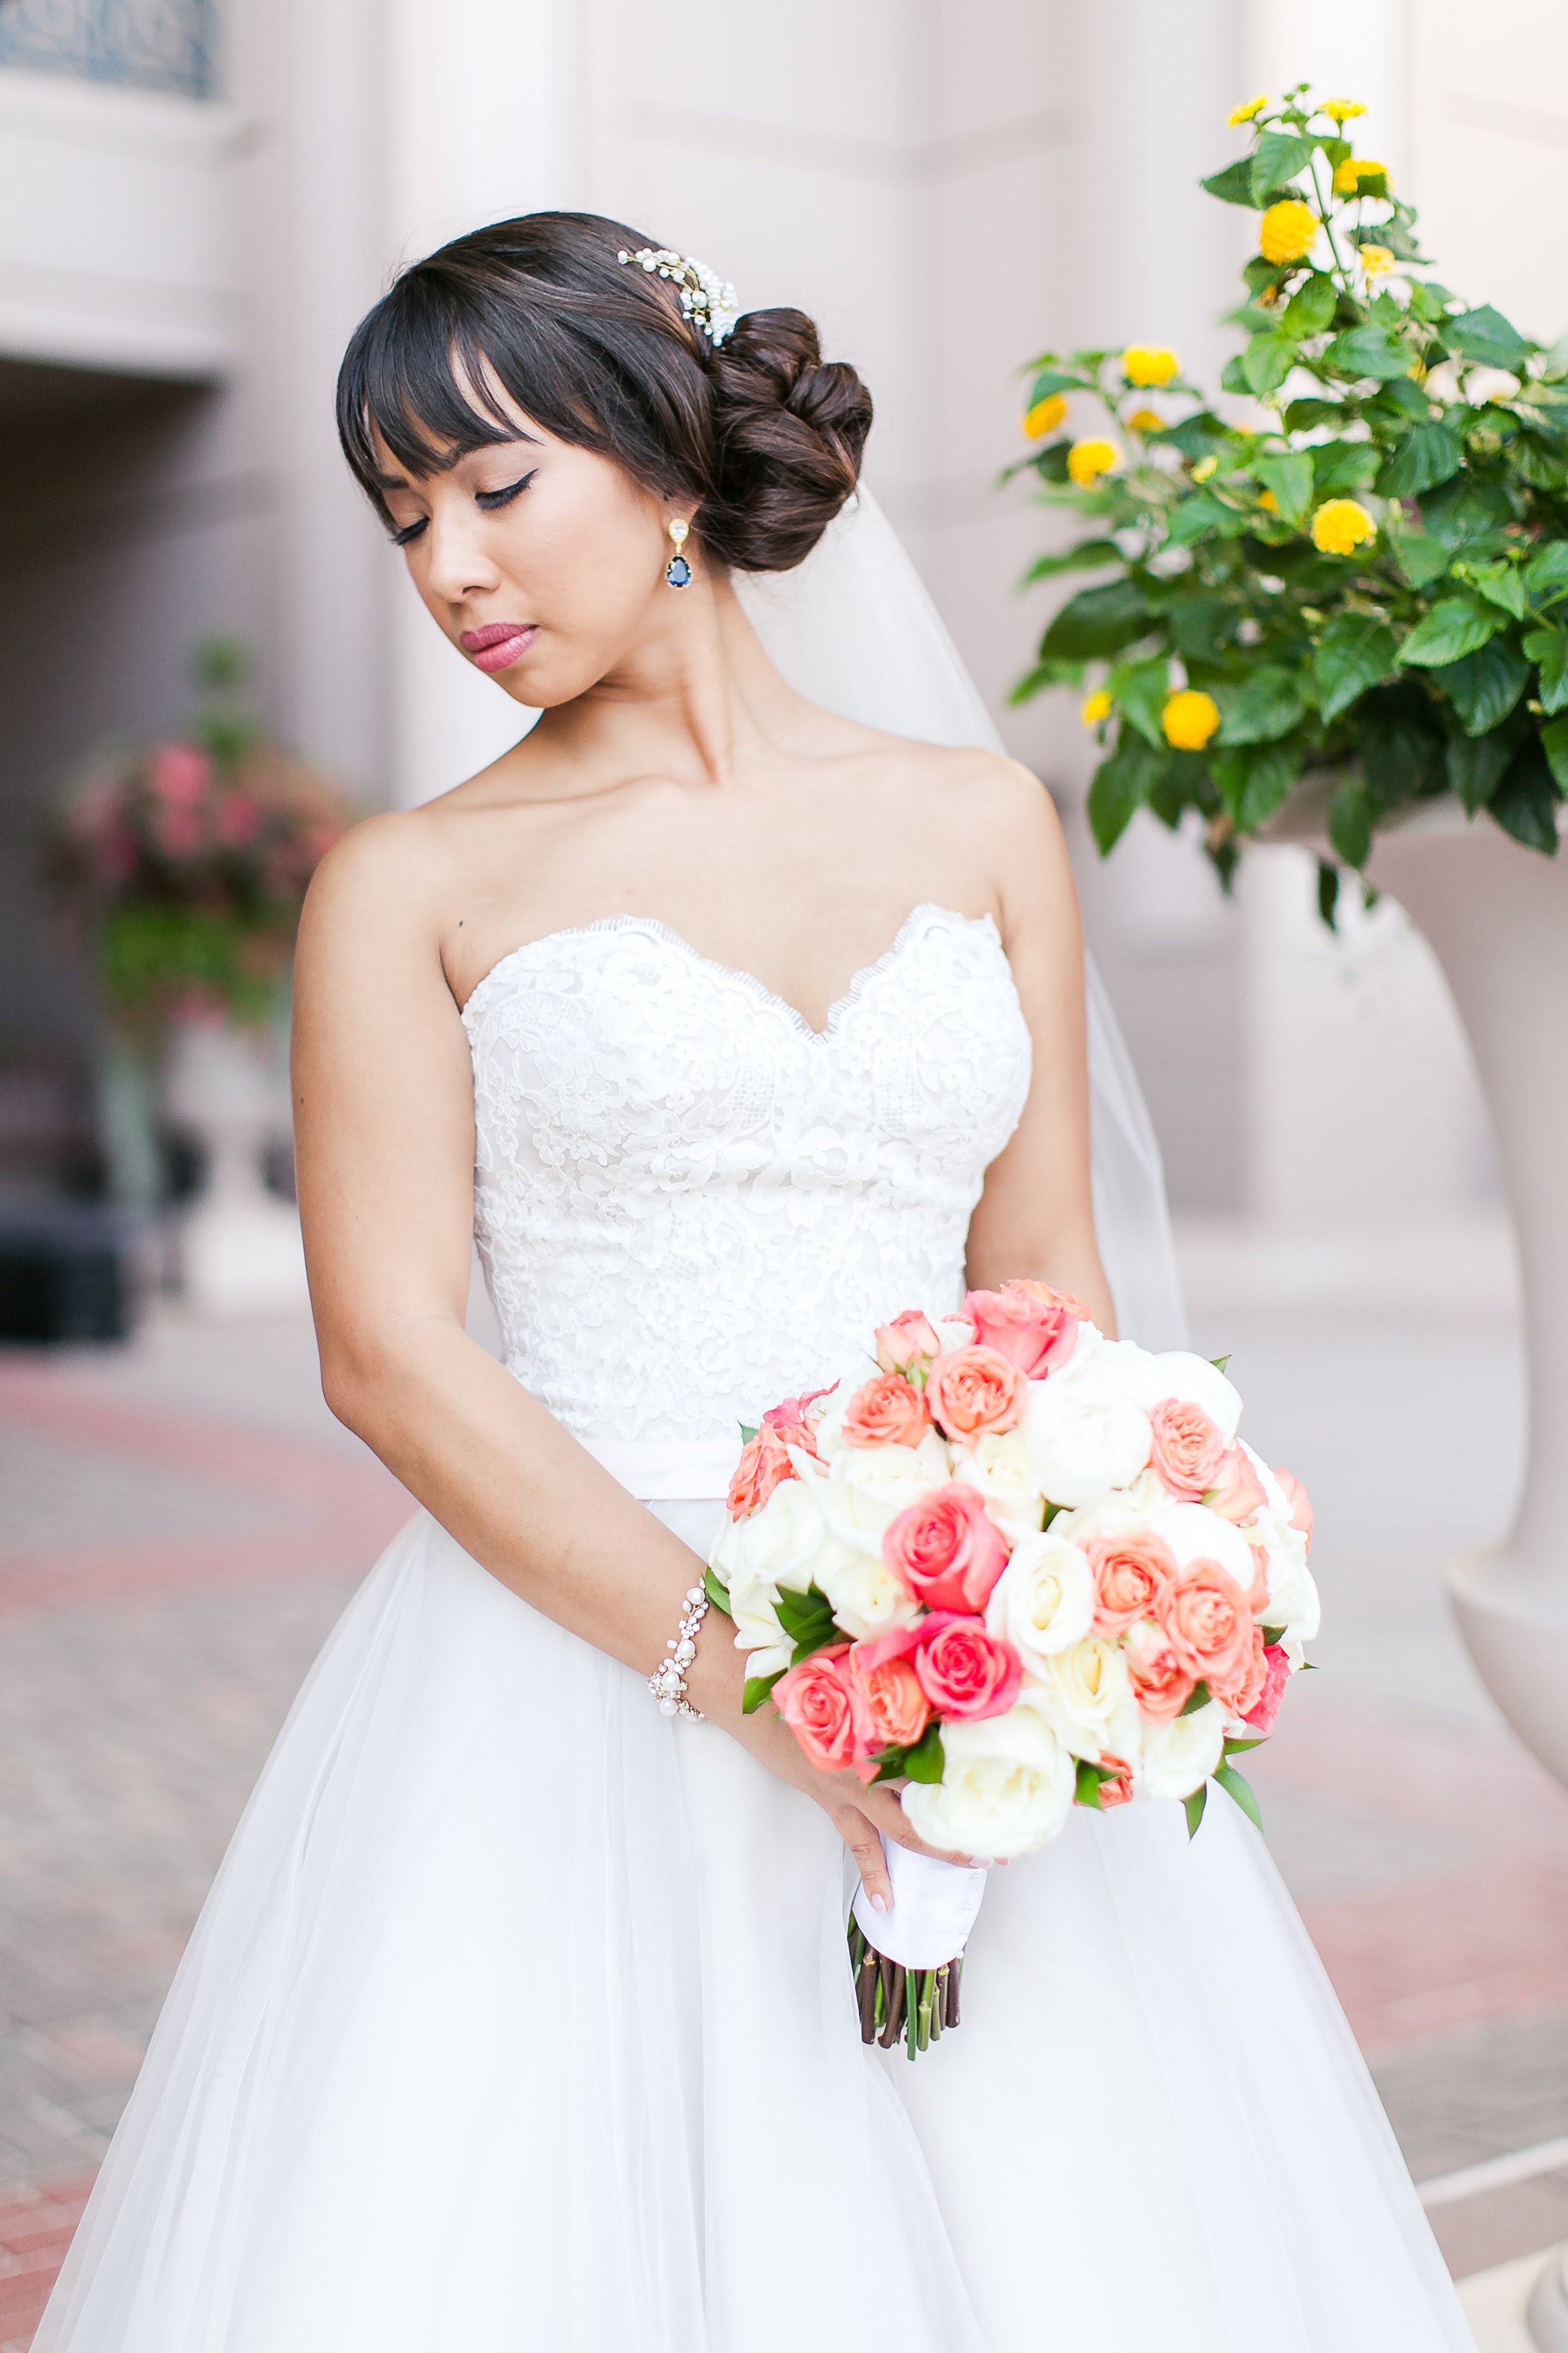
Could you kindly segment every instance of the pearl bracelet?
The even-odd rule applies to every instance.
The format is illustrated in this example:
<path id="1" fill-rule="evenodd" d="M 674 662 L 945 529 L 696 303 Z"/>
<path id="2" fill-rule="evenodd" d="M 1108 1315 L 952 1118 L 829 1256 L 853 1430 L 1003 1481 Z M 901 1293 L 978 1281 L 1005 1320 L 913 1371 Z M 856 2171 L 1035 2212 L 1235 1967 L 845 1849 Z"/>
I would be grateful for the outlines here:
<path id="1" fill-rule="evenodd" d="M 686 1671 L 696 1656 L 696 1635 L 711 1604 L 702 1586 L 694 1586 L 684 1595 L 685 1606 L 677 1638 L 666 1643 L 671 1654 L 648 1680 L 648 1687 L 663 1715 L 703 1722 L 702 1713 L 692 1705 L 687 1694 Z"/>

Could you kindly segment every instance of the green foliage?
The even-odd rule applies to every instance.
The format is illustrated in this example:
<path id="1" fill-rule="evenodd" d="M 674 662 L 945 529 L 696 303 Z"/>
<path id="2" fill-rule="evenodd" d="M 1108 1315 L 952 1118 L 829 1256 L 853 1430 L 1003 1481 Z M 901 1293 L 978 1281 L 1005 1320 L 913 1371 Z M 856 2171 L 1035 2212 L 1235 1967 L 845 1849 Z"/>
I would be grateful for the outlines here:
<path id="1" fill-rule="evenodd" d="M 1215 199 L 1258 214 L 1283 199 L 1306 203 L 1321 225 L 1310 254 L 1287 264 L 1250 259 L 1220 409 L 1179 374 L 1152 390 L 1129 381 L 1121 352 L 1045 353 L 1033 364 L 1031 400 L 1060 392 L 1070 403 L 1067 427 L 1018 466 L 1078 527 L 1077 542 L 1040 558 L 1029 580 L 1094 571 L 1050 619 L 1016 701 L 1055 688 L 1105 687 L 1113 703 L 1088 801 L 1090 828 L 1107 855 L 1142 807 L 1173 827 L 1195 811 L 1210 856 L 1228 883 L 1243 843 L 1276 817 L 1305 776 L 1333 779 L 1319 910 L 1333 924 L 1342 867 L 1363 869 L 1378 828 L 1413 803 L 1450 793 L 1530 848 L 1554 855 L 1568 774 L 1568 367 L 1487 304 L 1468 305 L 1428 275 L 1413 212 L 1379 170 L 1335 191 L 1353 146 L 1301 85 L 1250 124 L 1250 148 L 1202 184 Z M 1199 751 L 1171 744 L 1162 723 L 1170 695 L 1186 686 L 1211 697 L 1219 723 Z M 1105 438 L 1122 453 L 1118 468 L 1082 486 L 1068 471 L 1074 440 Z M 1352 501 L 1371 531 L 1344 530 L 1357 519 L 1325 507 Z"/>

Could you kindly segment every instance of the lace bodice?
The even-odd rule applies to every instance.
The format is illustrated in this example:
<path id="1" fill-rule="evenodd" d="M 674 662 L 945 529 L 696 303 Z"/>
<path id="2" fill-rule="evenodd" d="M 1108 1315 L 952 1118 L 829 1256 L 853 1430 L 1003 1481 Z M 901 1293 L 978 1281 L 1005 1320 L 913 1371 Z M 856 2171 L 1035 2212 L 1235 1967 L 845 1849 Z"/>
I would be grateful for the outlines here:
<path id="1" fill-rule="evenodd" d="M 659 1441 L 733 1439 L 736 1422 L 852 1365 L 874 1324 L 911 1303 L 943 1313 L 960 1302 L 967 1227 L 985 1171 L 1016 1126 L 1030 1081 L 1030 1039 L 995 924 L 926 905 L 914 911 L 888 953 L 857 977 L 820 1033 L 752 976 L 703 958 L 678 934 L 648 918 L 619 917 L 548 935 L 509 955 L 481 980 L 463 1012 L 473 1060 L 477 1124 L 476 1234 L 511 1369 L 566 1426 L 584 1438 Z"/>

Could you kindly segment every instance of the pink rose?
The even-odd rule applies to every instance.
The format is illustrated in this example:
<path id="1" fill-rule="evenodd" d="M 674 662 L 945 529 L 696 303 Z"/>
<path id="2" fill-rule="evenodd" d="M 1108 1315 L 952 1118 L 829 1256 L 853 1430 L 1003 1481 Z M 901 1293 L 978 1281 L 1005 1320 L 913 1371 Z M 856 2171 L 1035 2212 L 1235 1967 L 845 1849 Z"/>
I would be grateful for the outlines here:
<path id="1" fill-rule="evenodd" d="M 200 802 L 208 788 L 211 776 L 211 765 L 208 754 L 184 743 L 171 743 L 158 746 L 151 755 L 150 779 L 153 792 L 170 809 L 191 809 Z"/>
<path id="2" fill-rule="evenodd" d="M 879 1369 L 885 1373 L 903 1373 L 937 1356 L 942 1343 L 928 1318 L 918 1310 L 908 1310 L 876 1330 L 876 1357 Z"/>
<path id="3" fill-rule="evenodd" d="M 1289 1507 L 1289 1525 L 1302 1534 L 1310 1552 L 1314 1525 L 1314 1514 L 1306 1491 L 1301 1482 L 1287 1471 L 1276 1469 L 1275 1477 Z"/>
<path id="4" fill-rule="evenodd" d="M 1267 1687 L 1268 1663 L 1261 1629 L 1253 1624 L 1250 1643 L 1233 1672 L 1216 1670 L 1209 1683 L 1214 1695 L 1235 1715 L 1244 1716 L 1259 1703 Z"/>
<path id="5" fill-rule="evenodd" d="M 880 1641 L 852 1645 L 846 1662 L 846 1671 L 860 1695 L 865 1723 L 866 1755 L 873 1756 L 887 1746 L 909 1746 L 920 1739 L 931 1718 L 931 1707 L 905 1646 Z M 920 1629 L 901 1630 L 918 1634 Z"/>
<path id="6" fill-rule="evenodd" d="M 833 1394 L 834 1386 L 786 1399 L 763 1414 L 763 1426 L 774 1431 L 785 1444 L 796 1446 L 815 1456 L 817 1452 L 815 1424 L 809 1415 L 809 1409 L 821 1398 Z"/>
<path id="7" fill-rule="evenodd" d="M 743 1450 L 728 1491 L 727 1506 L 731 1519 L 742 1519 L 761 1508 L 779 1485 L 796 1475 L 789 1458 L 785 1441 L 776 1430 L 765 1424 Z"/>
<path id="8" fill-rule="evenodd" d="M 1238 1526 L 1250 1519 L 1267 1500 L 1265 1490 L 1246 1451 L 1238 1444 L 1228 1449 L 1222 1457 L 1215 1473 L 1213 1483 L 1204 1493 L 1203 1502 L 1219 1516 Z"/>
<path id="9" fill-rule="evenodd" d="M 823 1770 L 833 1770 L 850 1766 L 863 1746 L 868 1726 L 858 1688 L 844 1668 L 848 1644 L 820 1649 L 784 1673 L 773 1687 L 772 1698 L 812 1763 Z"/>
<path id="10" fill-rule="evenodd" d="M 887 1445 L 917 1446 L 931 1425 L 922 1396 L 899 1373 L 879 1373 L 855 1393 L 846 1410 L 841 1427 L 847 1445 L 865 1448 Z"/>
<path id="11" fill-rule="evenodd" d="M 1004 1282 L 1003 1290 L 1019 1293 L 1046 1305 L 1062 1307 L 1077 1321 L 1085 1323 L 1092 1321 L 1090 1311 L 1076 1295 L 1061 1293 L 1045 1282 L 1031 1279 L 1011 1279 Z"/>
<path id="12" fill-rule="evenodd" d="M 1228 1572 L 1213 1559 L 1196 1558 L 1181 1570 L 1163 1596 L 1156 1616 L 1182 1662 L 1193 1676 L 1211 1683 L 1233 1682 L 1241 1674 L 1253 1642 L 1254 1626 L 1247 1603 Z"/>
<path id="13" fill-rule="evenodd" d="M 983 1609 L 1007 1561 L 1007 1546 L 999 1530 L 987 1514 L 979 1491 L 965 1482 L 955 1482 L 934 1491 L 894 1517 L 884 1534 L 883 1549 L 886 1563 L 910 1593 L 931 1609 L 945 1609 L 974 1613 Z"/>
<path id="14" fill-rule="evenodd" d="M 1182 1500 L 1198 1501 L 1214 1482 L 1226 1449 L 1223 1434 L 1209 1416 L 1196 1404 L 1169 1398 L 1154 1407 L 1149 1416 L 1153 1437 L 1152 1464 L 1169 1491 Z"/>
<path id="15" fill-rule="evenodd" d="M 1013 1645 L 989 1633 L 982 1619 L 971 1614 L 932 1611 L 914 1630 L 921 1637 L 913 1657 L 914 1671 L 926 1695 L 942 1717 L 977 1721 L 1004 1714 L 1016 1703 L 1022 1682 L 1022 1659 Z"/>
<path id="16" fill-rule="evenodd" d="M 1195 1679 L 1186 1668 L 1164 1630 L 1151 1620 L 1135 1623 L 1126 1637 L 1123 1650 L 1135 1698 L 1141 1712 L 1152 1722 L 1168 1722 L 1180 1715 L 1192 1694 Z"/>
<path id="17" fill-rule="evenodd" d="M 1014 1282 L 997 1291 L 970 1291 L 963 1311 L 973 1324 L 977 1343 L 1006 1357 L 1027 1377 L 1039 1379 L 1068 1360 L 1078 1342 L 1079 1324 L 1071 1303 L 1051 1292 L 1041 1297 Z M 1035 1292 L 1046 1292 L 1046 1286 L 1035 1286 Z"/>
<path id="18" fill-rule="evenodd" d="M 1091 1537 L 1086 1548 L 1095 1577 L 1096 1605 L 1093 1631 L 1102 1635 L 1120 1635 L 1140 1619 L 1152 1615 L 1177 1571 L 1176 1560 L 1165 1540 L 1147 1529 L 1119 1536 Z"/>
<path id="19" fill-rule="evenodd" d="M 1021 1417 L 1026 1395 L 1027 1381 L 1016 1364 L 993 1348 L 976 1345 L 959 1349 L 938 1358 L 930 1372 L 925 1395 L 931 1414 L 949 1436 L 964 1437 L 1012 1429 Z"/>
<path id="20" fill-rule="evenodd" d="M 1266 1736 L 1273 1732 L 1282 1694 L 1292 1671 L 1289 1656 L 1280 1645 L 1270 1645 L 1264 1650 L 1265 1677 L 1261 1694 L 1252 1707 L 1246 1712 L 1245 1720 L 1259 1734 Z"/>
<path id="21" fill-rule="evenodd" d="M 242 791 L 231 789 L 217 802 L 216 827 L 220 839 L 228 847 L 244 848 L 254 840 L 262 824 L 264 813 L 260 803 L 253 797 Z"/>
<path id="22" fill-rule="evenodd" d="M 1135 1795 L 1134 1778 L 1131 1767 L 1126 1760 L 1104 1751 L 1099 1761 L 1101 1767 L 1114 1768 L 1113 1777 L 1100 1779 L 1099 1788 L 1099 1803 L 1101 1810 L 1108 1810 L 1132 1801 Z"/>

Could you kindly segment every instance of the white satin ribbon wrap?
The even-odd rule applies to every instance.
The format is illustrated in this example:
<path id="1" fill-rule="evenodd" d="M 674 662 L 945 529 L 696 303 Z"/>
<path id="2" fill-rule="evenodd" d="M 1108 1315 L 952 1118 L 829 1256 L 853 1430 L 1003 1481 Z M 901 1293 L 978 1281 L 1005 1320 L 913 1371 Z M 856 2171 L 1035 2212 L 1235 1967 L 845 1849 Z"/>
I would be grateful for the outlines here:
<path id="1" fill-rule="evenodd" d="M 910 1969 L 923 1970 L 939 1967 L 961 1953 L 977 1915 L 986 1889 L 987 1873 L 982 1868 L 957 1866 L 906 1849 L 883 1837 L 882 1844 L 893 1894 L 892 1908 L 881 1915 L 873 1908 L 862 1884 L 852 1904 L 854 1917 L 869 1943 L 887 1958 Z"/>

